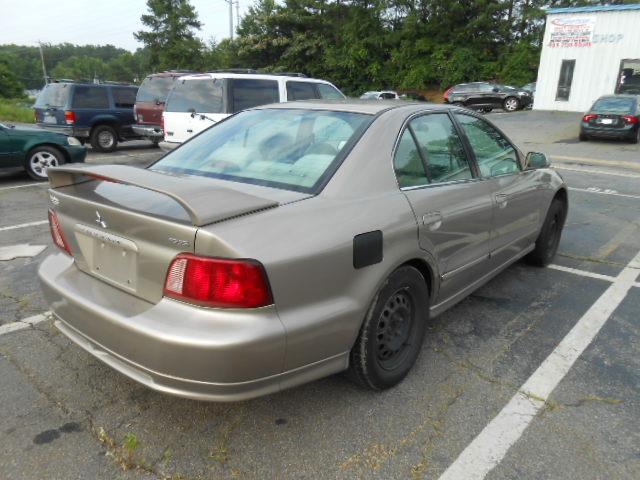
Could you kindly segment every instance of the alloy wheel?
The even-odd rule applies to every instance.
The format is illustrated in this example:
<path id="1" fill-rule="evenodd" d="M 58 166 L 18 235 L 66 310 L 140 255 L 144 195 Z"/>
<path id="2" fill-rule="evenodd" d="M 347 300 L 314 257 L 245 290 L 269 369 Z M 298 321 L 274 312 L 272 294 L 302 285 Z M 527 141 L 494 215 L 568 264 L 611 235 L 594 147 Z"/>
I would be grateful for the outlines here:
<path id="1" fill-rule="evenodd" d="M 101 131 L 98 135 L 98 142 L 101 148 L 108 149 L 112 147 L 115 141 L 115 139 L 111 133 L 112 132 L 106 131 Z"/>
<path id="2" fill-rule="evenodd" d="M 44 151 L 40 151 L 33 154 L 29 160 L 29 164 L 32 171 L 38 176 L 42 178 L 47 178 L 47 169 L 50 167 L 55 167 L 59 165 L 58 158 L 53 154 L 49 152 Z"/>

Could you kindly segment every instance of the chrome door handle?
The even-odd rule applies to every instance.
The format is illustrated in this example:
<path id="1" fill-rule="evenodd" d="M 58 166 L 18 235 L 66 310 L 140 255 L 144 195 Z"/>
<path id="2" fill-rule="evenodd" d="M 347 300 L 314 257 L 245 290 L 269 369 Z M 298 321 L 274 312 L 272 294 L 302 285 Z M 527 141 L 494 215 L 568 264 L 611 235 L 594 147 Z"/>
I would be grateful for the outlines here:
<path id="1" fill-rule="evenodd" d="M 499 208 L 502 209 L 506 207 L 508 203 L 508 195 L 504 194 L 496 194 L 495 196 L 496 202 Z"/>
<path id="2" fill-rule="evenodd" d="M 442 223 L 442 214 L 438 211 L 432 211 L 424 214 L 422 218 L 423 224 L 426 227 L 431 231 L 436 231 L 441 227 Z"/>

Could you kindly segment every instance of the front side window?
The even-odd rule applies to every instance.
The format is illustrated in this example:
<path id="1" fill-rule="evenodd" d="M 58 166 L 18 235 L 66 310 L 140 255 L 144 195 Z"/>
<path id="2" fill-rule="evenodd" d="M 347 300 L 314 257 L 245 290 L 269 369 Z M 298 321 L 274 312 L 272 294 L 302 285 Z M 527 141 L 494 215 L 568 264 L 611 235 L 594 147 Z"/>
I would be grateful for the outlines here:
<path id="1" fill-rule="evenodd" d="M 182 80 L 178 80 L 175 85 L 168 98 L 165 109 L 168 112 L 186 112 L 209 113 L 224 113 L 223 90 L 223 80 L 219 79 L 203 78 L 204 79 Z"/>
<path id="2" fill-rule="evenodd" d="M 316 193 L 337 168 L 352 144 L 358 140 L 374 116 L 345 112 L 317 111 L 294 109 L 261 109 L 242 112 L 212 127 L 165 156 L 151 167 L 155 170 L 209 177 L 310 193 Z"/>
<path id="3" fill-rule="evenodd" d="M 341 100 L 345 98 L 345 97 L 339 90 L 332 86 L 327 84 L 319 83 L 316 85 L 321 98 L 329 100 Z"/>
<path id="4" fill-rule="evenodd" d="M 305 82 L 289 81 L 286 83 L 287 91 L 287 100 L 290 101 L 316 99 L 317 97 L 316 91 L 314 85 L 309 82 Z"/>
<path id="5" fill-rule="evenodd" d="M 109 109 L 109 103 L 107 89 L 102 87 L 82 86 L 75 86 L 73 108 L 82 108 L 105 109 Z"/>
<path id="6" fill-rule="evenodd" d="M 119 87 L 113 87 L 112 92 L 114 103 L 116 108 L 133 108 L 136 101 L 136 97 L 137 89 L 133 88 Z"/>
<path id="7" fill-rule="evenodd" d="M 266 104 L 279 102 L 279 93 L 278 82 L 273 80 L 233 79 L 232 84 L 233 112 L 237 112 L 243 110 Z"/>
<path id="8" fill-rule="evenodd" d="M 520 171 L 520 167 L 517 152 L 507 139 L 497 130 L 485 121 L 479 118 L 468 115 L 460 114 L 455 115 L 465 133 L 475 155 L 481 176 L 486 177 L 515 173 Z"/>
<path id="9" fill-rule="evenodd" d="M 556 100 L 568 101 L 569 100 L 573 76 L 575 65 L 575 60 L 563 60 L 561 66 L 560 74 L 559 78 L 556 96 Z"/>

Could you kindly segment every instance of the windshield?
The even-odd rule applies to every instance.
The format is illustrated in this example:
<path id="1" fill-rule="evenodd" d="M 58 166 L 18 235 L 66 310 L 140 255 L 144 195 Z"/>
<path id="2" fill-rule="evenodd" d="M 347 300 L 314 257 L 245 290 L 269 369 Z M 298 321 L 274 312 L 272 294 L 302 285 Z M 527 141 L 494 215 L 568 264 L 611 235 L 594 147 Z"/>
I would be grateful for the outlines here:
<path id="1" fill-rule="evenodd" d="M 309 193 L 315 193 L 338 167 L 344 156 L 373 119 L 370 115 L 342 112 L 289 109 L 263 109 L 244 111 L 214 126 L 168 154 L 152 166 L 152 170 L 211 177 L 244 183 L 248 183 Z"/>
<path id="2" fill-rule="evenodd" d="M 211 113 L 223 113 L 223 81 L 219 79 L 204 78 L 206 79 L 188 80 L 178 80 L 170 94 L 167 100 L 166 107 L 166 112 L 186 112 Z"/>
<path id="3" fill-rule="evenodd" d="M 174 82 L 174 77 L 166 77 L 150 76 L 145 79 L 139 88 L 136 100 L 138 102 L 153 102 L 158 101 L 163 102 L 165 101 Z"/>
<path id="4" fill-rule="evenodd" d="M 38 108 L 43 107 L 64 107 L 66 103 L 71 84 L 65 83 L 53 83 L 45 86 L 45 88 L 40 92 L 34 106 Z"/>
<path id="5" fill-rule="evenodd" d="M 377 98 L 378 94 L 378 92 L 366 92 L 360 96 L 360 99 L 372 99 Z"/>
<path id="6" fill-rule="evenodd" d="M 614 114 L 618 113 L 623 114 L 631 113 L 634 108 L 634 100 L 631 98 L 620 98 L 611 97 L 607 98 L 602 98 L 596 101 L 591 110 L 593 113 L 610 113 Z"/>

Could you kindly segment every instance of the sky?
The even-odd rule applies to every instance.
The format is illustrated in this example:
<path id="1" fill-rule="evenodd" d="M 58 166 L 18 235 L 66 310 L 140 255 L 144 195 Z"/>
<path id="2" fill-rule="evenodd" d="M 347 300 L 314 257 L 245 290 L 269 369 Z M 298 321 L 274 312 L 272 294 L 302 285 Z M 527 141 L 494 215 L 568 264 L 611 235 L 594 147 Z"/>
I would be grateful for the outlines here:
<path id="1" fill-rule="evenodd" d="M 74 44 L 94 44 L 99 45 L 110 44 L 133 51 L 142 45 L 134 39 L 133 32 L 143 28 L 139 18 L 147 11 L 146 0 L 0 0 L 0 44 L 37 45 L 38 41 L 55 44 L 66 42 Z M 204 27 L 196 34 L 206 42 L 213 38 L 219 41 L 229 36 L 229 5 L 223 0 L 191 0 Z M 240 0 L 240 16 L 248 9 L 253 0 Z M 234 29 L 236 23 L 234 5 Z"/>

